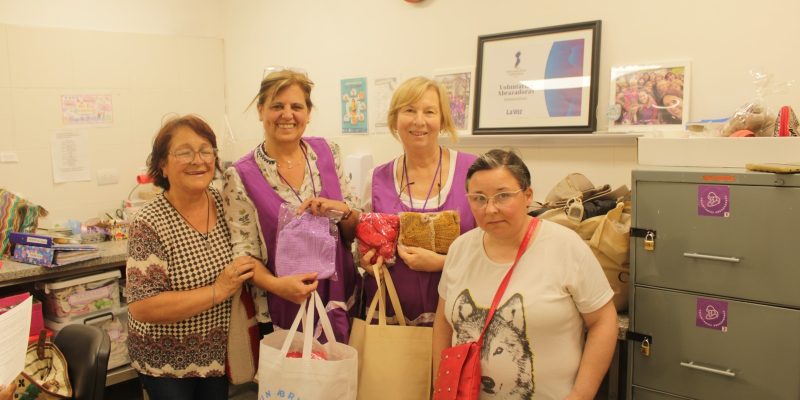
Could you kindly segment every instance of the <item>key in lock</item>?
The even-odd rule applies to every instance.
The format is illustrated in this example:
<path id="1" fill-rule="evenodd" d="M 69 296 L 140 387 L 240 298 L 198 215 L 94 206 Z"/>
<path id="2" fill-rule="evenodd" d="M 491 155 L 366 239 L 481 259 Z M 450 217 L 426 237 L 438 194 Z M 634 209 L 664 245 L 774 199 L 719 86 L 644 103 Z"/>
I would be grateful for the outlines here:
<path id="1" fill-rule="evenodd" d="M 655 247 L 655 236 L 653 232 L 649 231 L 648 231 L 645 236 L 644 241 L 644 249 L 648 251 L 653 251 Z"/>

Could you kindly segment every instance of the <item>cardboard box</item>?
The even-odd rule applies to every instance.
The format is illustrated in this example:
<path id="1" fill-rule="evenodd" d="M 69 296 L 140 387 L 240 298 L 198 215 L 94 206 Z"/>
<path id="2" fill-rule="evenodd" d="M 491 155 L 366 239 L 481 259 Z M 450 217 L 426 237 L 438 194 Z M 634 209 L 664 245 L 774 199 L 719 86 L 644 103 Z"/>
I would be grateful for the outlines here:
<path id="1" fill-rule="evenodd" d="M 721 167 L 744 168 L 747 163 L 790 163 L 800 161 L 800 137 L 754 137 L 732 138 L 727 137 L 707 138 L 693 138 L 639 137 L 638 142 L 638 164 L 643 165 L 693 167 Z"/>

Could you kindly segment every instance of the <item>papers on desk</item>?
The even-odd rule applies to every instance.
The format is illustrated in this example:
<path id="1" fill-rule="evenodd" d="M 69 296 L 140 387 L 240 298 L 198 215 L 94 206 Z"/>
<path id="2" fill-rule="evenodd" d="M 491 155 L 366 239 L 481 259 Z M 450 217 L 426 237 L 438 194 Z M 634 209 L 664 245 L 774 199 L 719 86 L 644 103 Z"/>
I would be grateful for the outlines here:
<path id="1" fill-rule="evenodd" d="M 0 331 L 0 361 L 0 384 L 6 385 L 16 378 L 24 368 L 31 322 L 32 302 L 32 297 L 28 296 L 27 299 L 10 309 L 0 315 L 0 326 L 3 327 Z"/>

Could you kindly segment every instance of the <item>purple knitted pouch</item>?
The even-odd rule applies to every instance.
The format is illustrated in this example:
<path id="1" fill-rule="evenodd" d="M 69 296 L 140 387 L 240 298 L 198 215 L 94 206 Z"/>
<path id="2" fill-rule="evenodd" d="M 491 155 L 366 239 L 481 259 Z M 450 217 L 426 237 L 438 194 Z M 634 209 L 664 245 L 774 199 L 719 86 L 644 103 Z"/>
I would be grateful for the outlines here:
<path id="1" fill-rule="evenodd" d="M 318 279 L 336 278 L 335 273 L 335 265 L 338 231 L 332 232 L 330 218 L 318 216 L 305 212 L 299 215 L 295 215 L 297 207 L 283 203 L 279 211 L 275 260 L 276 276 L 285 276 L 314 272 L 318 273 Z"/>

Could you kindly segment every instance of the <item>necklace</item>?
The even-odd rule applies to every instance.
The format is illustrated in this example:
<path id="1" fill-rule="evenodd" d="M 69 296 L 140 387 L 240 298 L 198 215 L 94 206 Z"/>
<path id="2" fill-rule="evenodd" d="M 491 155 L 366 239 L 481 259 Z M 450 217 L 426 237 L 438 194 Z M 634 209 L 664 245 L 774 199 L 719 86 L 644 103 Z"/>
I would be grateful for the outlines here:
<path id="1" fill-rule="evenodd" d="M 300 147 L 303 153 L 306 163 L 312 186 L 313 197 L 317 197 L 317 193 L 313 177 L 311 171 L 310 164 L 307 153 L 305 149 L 301 143 Z M 301 204 L 303 201 L 297 190 L 295 190 L 292 186 L 280 172 L 276 167 L 277 173 L 282 182 L 286 184 L 297 198 Z"/>
<path id="2" fill-rule="evenodd" d="M 206 219 L 206 230 L 205 234 L 198 231 L 178 209 L 174 205 L 164 193 L 164 197 L 170 205 L 179 215 L 183 220 L 199 234 L 200 234 L 204 241 L 206 250 L 210 250 L 210 243 L 209 239 L 210 235 L 210 213 L 211 205 L 209 195 L 206 189 L 205 194 L 207 200 L 207 204 L 206 208 L 207 212 Z"/>
<path id="3" fill-rule="evenodd" d="M 426 207 L 436 181 L 436 180 L 438 174 L 438 181 L 439 191 L 437 199 L 440 207 L 441 205 L 441 184 L 442 176 L 441 172 L 442 162 L 442 147 L 439 145 L 439 157 L 437 166 L 424 202 L 420 212 L 426 212 Z M 406 186 L 408 194 L 410 207 L 413 211 L 414 208 L 413 199 L 410 186 L 414 183 L 409 180 L 405 153 L 403 156 L 403 168 L 400 186 L 402 191 L 403 181 L 404 180 L 409 183 Z"/>
<path id="4" fill-rule="evenodd" d="M 287 165 L 286 166 L 287 169 L 292 169 L 294 168 L 293 163 L 294 162 L 290 160 L 286 160 Z M 282 165 L 281 163 L 276 160 L 276 167 L 281 167 Z"/>
<path id="5" fill-rule="evenodd" d="M 277 168 L 285 167 L 287 169 L 293 169 L 294 167 L 293 160 L 290 160 L 280 161 L 276 158 L 274 158 L 274 162 Z M 266 149 L 266 143 L 262 144 L 262 149 L 264 153 L 268 155 L 268 153 Z M 305 157 L 305 151 L 302 146 L 300 146 L 303 151 Z"/>

